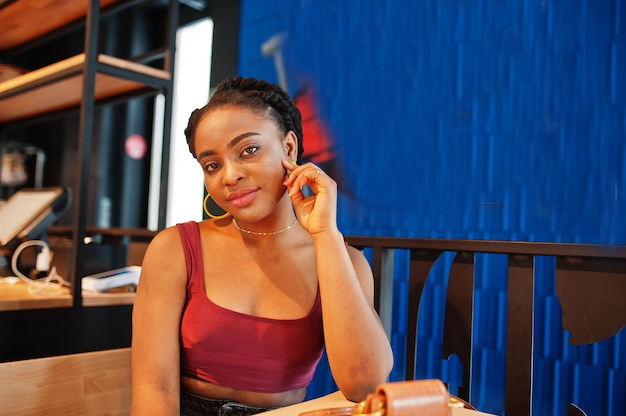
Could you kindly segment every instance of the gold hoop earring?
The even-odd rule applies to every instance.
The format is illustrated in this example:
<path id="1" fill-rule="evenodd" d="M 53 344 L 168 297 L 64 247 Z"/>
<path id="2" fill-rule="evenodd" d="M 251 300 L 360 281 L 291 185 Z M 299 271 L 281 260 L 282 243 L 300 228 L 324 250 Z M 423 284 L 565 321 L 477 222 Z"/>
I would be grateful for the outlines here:
<path id="1" fill-rule="evenodd" d="M 204 199 L 203 205 L 204 211 L 207 215 L 208 216 L 213 219 L 222 219 L 228 217 L 230 214 L 226 211 L 222 214 L 215 214 L 211 213 L 207 207 L 207 202 L 209 202 L 210 194 L 207 193 L 207 194 Z M 217 203 L 213 200 L 211 200 L 212 204 L 213 205 L 221 209 Z"/>

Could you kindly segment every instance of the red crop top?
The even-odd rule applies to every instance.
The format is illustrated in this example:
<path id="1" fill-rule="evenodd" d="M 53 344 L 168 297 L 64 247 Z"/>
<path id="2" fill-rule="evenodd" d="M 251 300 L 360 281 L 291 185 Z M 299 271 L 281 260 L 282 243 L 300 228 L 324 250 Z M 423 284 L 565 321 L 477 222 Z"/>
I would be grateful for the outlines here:
<path id="1" fill-rule="evenodd" d="M 180 232 L 185 253 L 188 278 L 187 285 L 187 297 L 181 321 L 181 337 L 182 373 L 215 384 L 249 391 L 275 393 L 306 387 L 312 378 L 324 347 L 320 296 L 318 291 L 314 306 L 306 317 L 292 320 L 279 320 L 248 315 L 223 308 L 215 304 L 206 296 L 199 229 L 196 221 L 177 225 Z"/>

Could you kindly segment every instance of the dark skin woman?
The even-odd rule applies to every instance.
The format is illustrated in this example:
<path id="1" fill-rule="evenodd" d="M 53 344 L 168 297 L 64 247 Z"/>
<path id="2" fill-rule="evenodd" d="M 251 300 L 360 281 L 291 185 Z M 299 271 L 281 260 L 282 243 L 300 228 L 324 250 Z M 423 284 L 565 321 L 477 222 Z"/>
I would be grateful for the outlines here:
<path id="1" fill-rule="evenodd" d="M 206 106 L 193 112 L 185 132 L 191 152 L 202 168 L 208 194 L 228 214 L 190 225 L 197 231 L 197 257 L 192 261 L 184 248 L 186 243 L 178 226 L 165 229 L 154 238 L 145 255 L 133 313 L 132 366 L 132 415 L 220 414 L 213 407 L 235 402 L 241 405 L 241 414 L 253 414 L 264 409 L 294 404 L 303 400 L 321 349 L 325 347 L 334 381 L 348 400 L 361 401 L 389 376 L 393 363 L 391 348 L 373 304 L 373 280 L 370 266 L 360 251 L 346 244 L 336 222 L 337 186 L 334 180 L 312 163 L 298 164 L 303 142 L 300 113 L 282 88 L 258 79 L 236 77 L 222 82 Z M 222 322 L 228 322 L 227 331 L 215 329 Z M 199 278 L 194 287 L 192 275 Z M 283 366 L 281 360 L 292 360 Z"/>

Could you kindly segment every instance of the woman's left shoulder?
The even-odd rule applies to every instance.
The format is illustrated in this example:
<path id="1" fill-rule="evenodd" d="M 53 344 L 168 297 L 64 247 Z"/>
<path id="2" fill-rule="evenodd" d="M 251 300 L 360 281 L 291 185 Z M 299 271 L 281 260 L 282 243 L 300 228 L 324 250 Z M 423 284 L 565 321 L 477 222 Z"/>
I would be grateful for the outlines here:
<path id="1" fill-rule="evenodd" d="M 346 248 L 351 260 L 354 265 L 363 264 L 364 266 L 366 263 L 369 268 L 369 264 L 363 253 L 363 251 L 357 248 L 350 245 L 346 242 L 346 244 L 345 242 Z"/>
<path id="2" fill-rule="evenodd" d="M 348 242 L 344 242 L 346 248 L 351 255 L 353 254 L 358 255 L 362 255 L 362 251 L 355 247 L 350 245 Z"/>

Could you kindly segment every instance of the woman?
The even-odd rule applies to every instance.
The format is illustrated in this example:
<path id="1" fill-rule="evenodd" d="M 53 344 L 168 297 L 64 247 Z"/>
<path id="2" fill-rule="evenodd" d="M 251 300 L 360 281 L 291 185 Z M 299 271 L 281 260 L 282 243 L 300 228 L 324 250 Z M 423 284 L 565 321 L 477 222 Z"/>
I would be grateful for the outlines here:
<path id="1" fill-rule="evenodd" d="M 203 169 L 206 188 L 211 198 L 228 213 L 224 216 L 199 223 L 191 222 L 163 230 L 153 239 L 145 255 L 133 313 L 132 366 L 132 415 L 179 414 L 195 415 L 228 414 L 246 415 L 302 401 L 324 346 L 335 382 L 348 399 L 359 402 L 389 375 L 393 362 L 391 349 L 373 304 L 373 281 L 370 266 L 359 251 L 346 245 L 336 223 L 336 183 L 312 163 L 297 165 L 302 149 L 301 115 L 287 94 L 277 86 L 257 79 L 236 77 L 222 82 L 206 106 L 193 112 L 185 132 L 190 150 Z M 307 196 L 301 191 L 307 185 L 313 193 Z"/>

